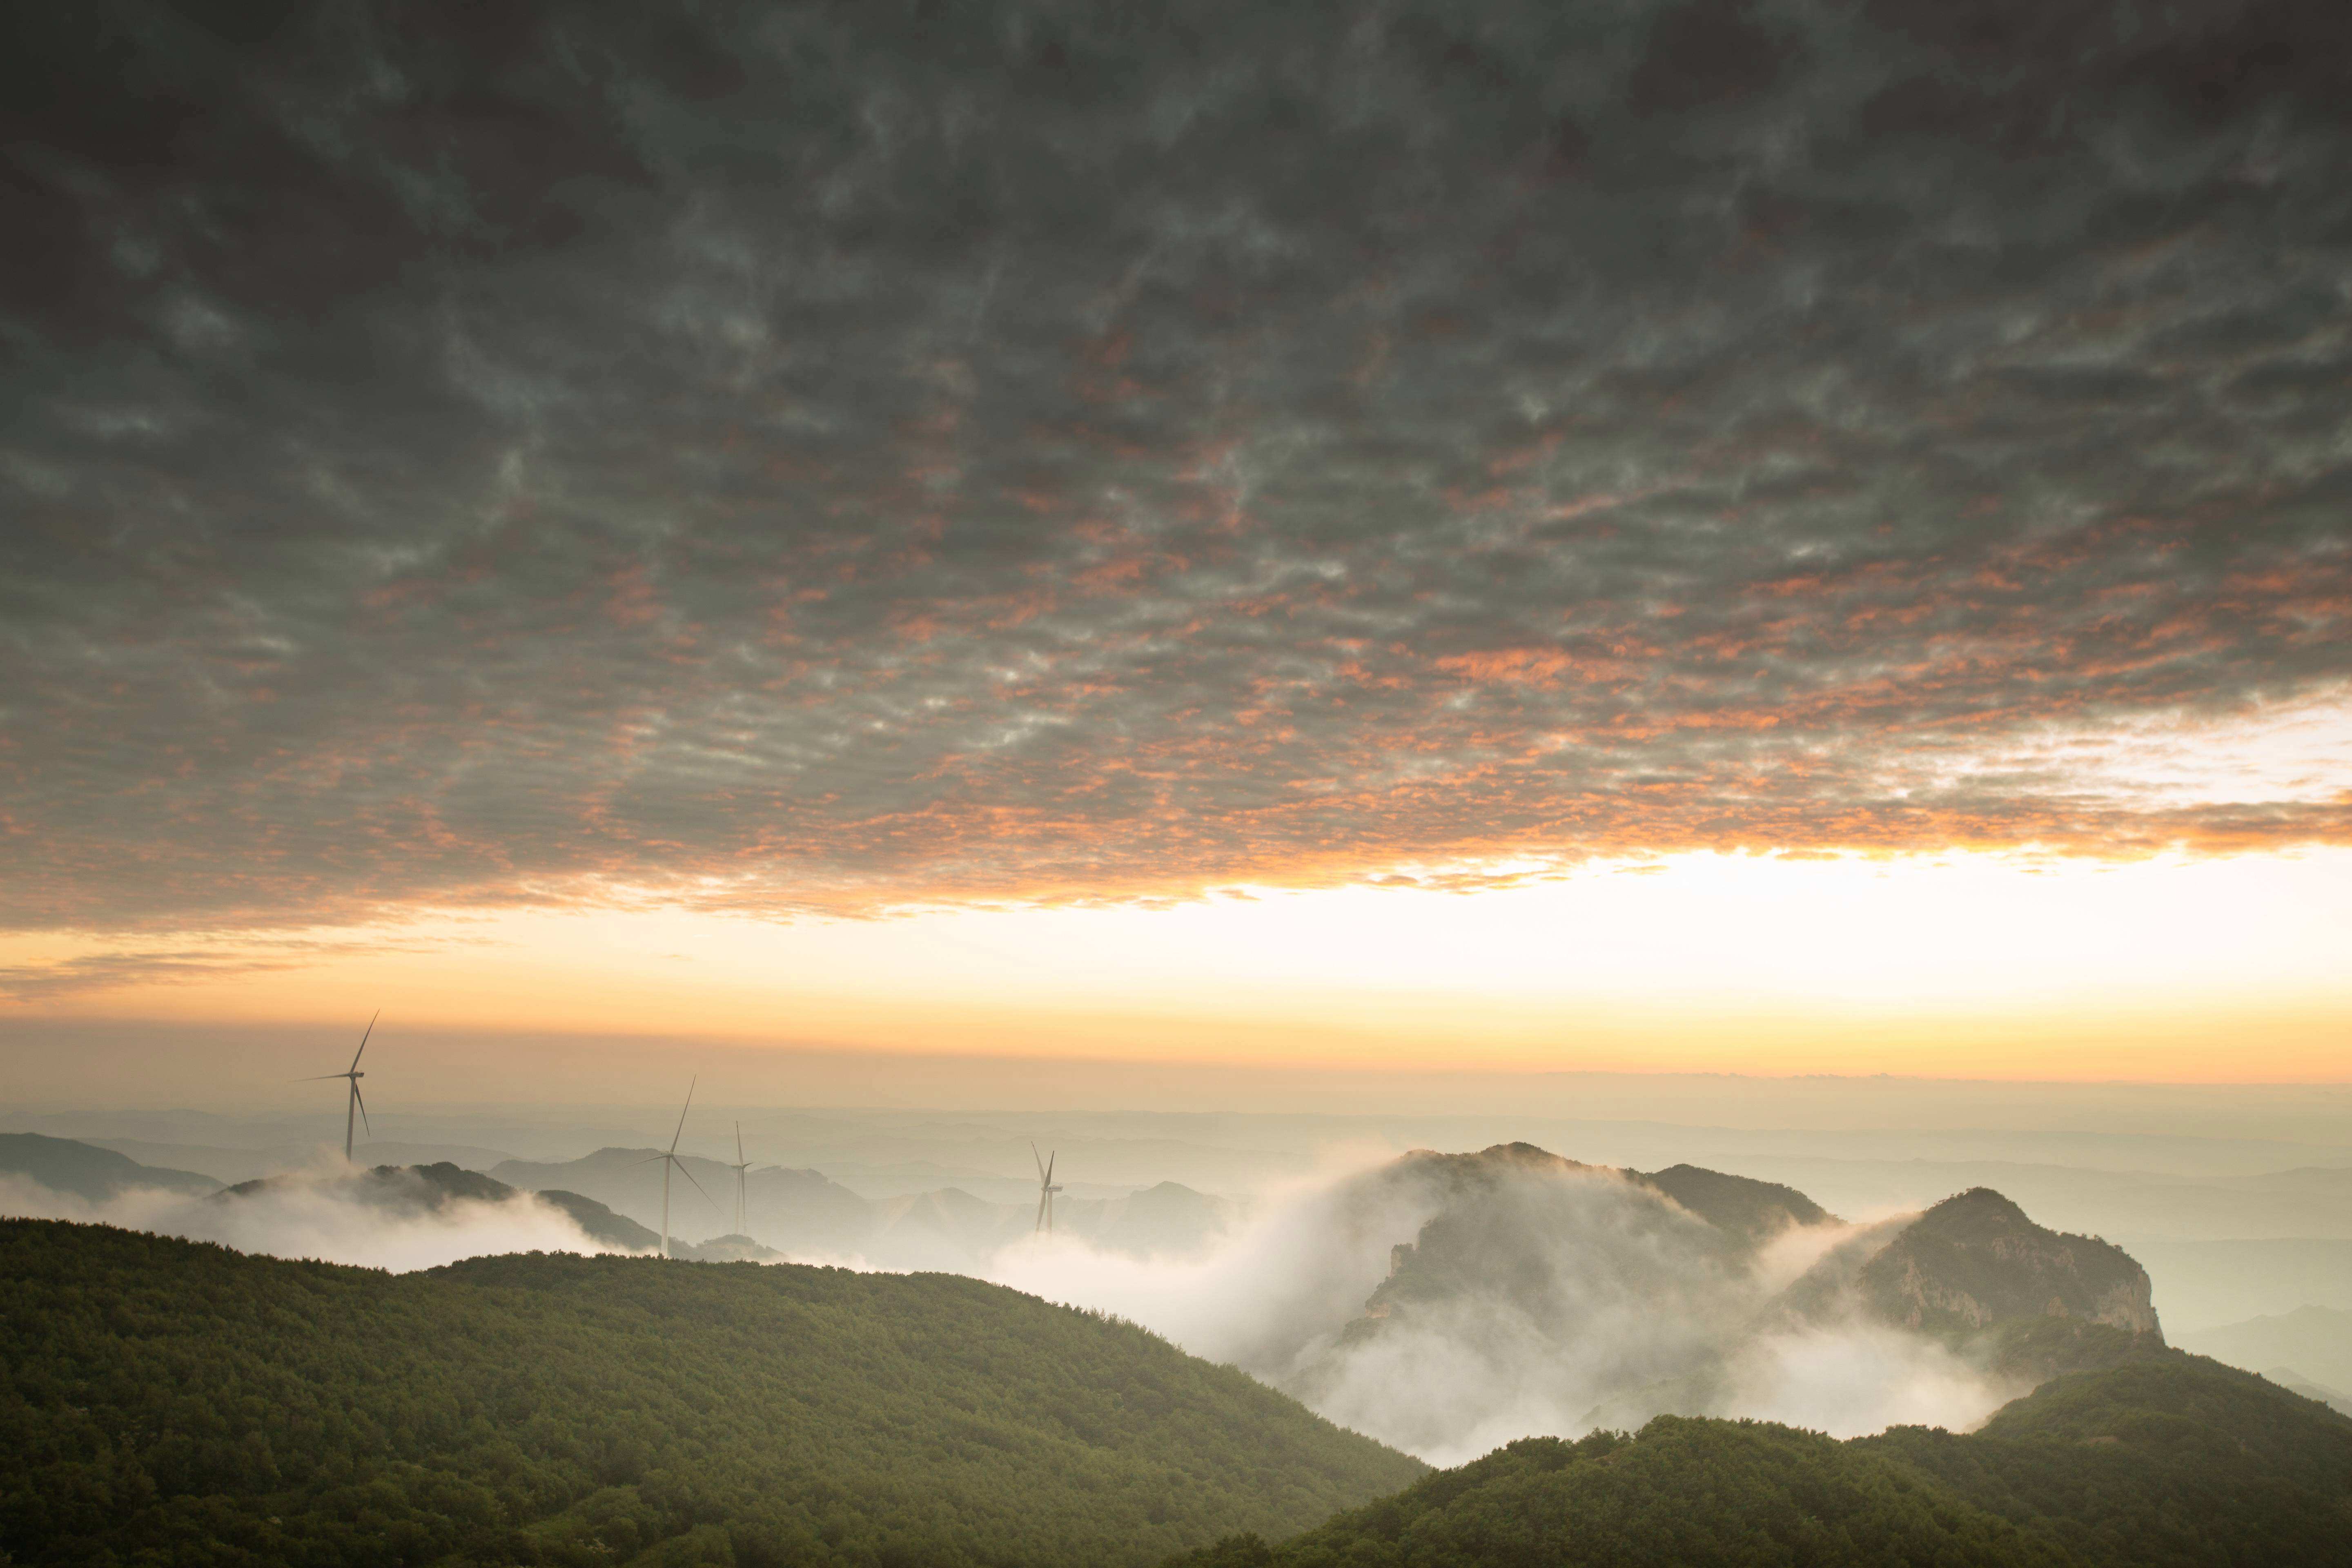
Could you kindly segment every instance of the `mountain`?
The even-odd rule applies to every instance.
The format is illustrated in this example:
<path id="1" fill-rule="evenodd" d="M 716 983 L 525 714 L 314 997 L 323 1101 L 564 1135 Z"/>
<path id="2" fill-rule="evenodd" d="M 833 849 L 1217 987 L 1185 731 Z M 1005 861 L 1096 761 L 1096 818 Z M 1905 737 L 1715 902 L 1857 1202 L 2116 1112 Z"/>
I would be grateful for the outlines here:
<path id="1" fill-rule="evenodd" d="M 562 1211 L 593 1240 L 610 1247 L 636 1251 L 657 1250 L 661 1239 L 658 1233 L 611 1210 L 608 1206 L 578 1194 L 557 1189 L 543 1189 L 535 1194 L 539 1200 Z"/>
<path id="2" fill-rule="evenodd" d="M 1748 1398 L 1734 1362 L 1763 1325 L 1772 1289 L 1759 1266 L 1762 1244 L 1790 1227 L 1843 1227 L 1793 1190 L 1682 1165 L 1652 1175 L 1580 1163 L 1522 1142 L 1464 1154 L 1416 1151 L 1335 1188 L 1285 1264 L 1321 1278 L 1269 1306 L 1253 1339 L 1221 1352 L 1338 1421 L 1434 1460 L 1466 1458 L 1530 1430 L 1580 1430 L 1590 1412 L 1632 1400 L 1638 1418 L 1669 1408 L 1705 1414 Z"/>
<path id="3" fill-rule="evenodd" d="M 2180 1337 L 2182 1347 L 2235 1366 L 2269 1374 L 2273 1368 L 2290 1368 L 2298 1378 L 2332 1389 L 2352 1389 L 2352 1311 L 2307 1304 L 2284 1314 L 2261 1317 Z"/>
<path id="4" fill-rule="evenodd" d="M 2065 1317 L 2138 1333 L 2159 1333 L 2147 1273 L 2122 1249 L 2094 1238 L 2059 1234 L 2034 1224 L 2014 1202 L 1990 1189 L 1975 1188 L 1935 1205 L 1861 1268 L 1857 1284 L 1867 1304 L 1885 1321 L 1931 1331 L 1973 1331 L 2013 1318 Z"/>
<path id="5" fill-rule="evenodd" d="M 151 1189 L 198 1195 L 215 1191 L 221 1184 L 209 1177 L 186 1171 L 145 1166 L 119 1152 L 80 1142 L 29 1133 L 0 1134 L 0 1173 L 26 1176 L 53 1192 L 77 1195 L 98 1203 L 131 1190 Z"/>
<path id="6" fill-rule="evenodd" d="M 1836 1564 L 1840 1568 L 2133 1568 L 2148 1563 L 2339 1564 L 2346 1561 L 2343 1519 L 2352 1508 L 2352 1420 L 2231 1368 L 2170 1350 L 2156 1360 L 2061 1380 L 2007 1406 L 1973 1436 L 1916 1426 L 1844 1442 L 1776 1424 L 1660 1415 L 1633 1437 L 1604 1430 L 1577 1441 L 1528 1437 L 1277 1544 L 1243 1534 L 1171 1562 L 1170 1568 L 1486 1568 L 1511 1563 L 1569 1568 Z"/>
<path id="7" fill-rule="evenodd" d="M 995 1203 L 954 1186 L 875 1200 L 863 1197 L 814 1171 L 769 1167 L 750 1172 L 744 1185 L 745 1232 L 754 1245 L 805 1257 L 858 1258 L 878 1267 L 976 1271 L 996 1250 L 1033 1234 L 1035 1203 Z M 1138 1257 L 1196 1255 L 1234 1221 L 1237 1206 L 1170 1181 L 1128 1195 L 1108 1199 L 1060 1198 L 1055 1210 L 1056 1230 L 1108 1250 Z M 488 1174 L 522 1190 L 562 1189 L 585 1194 L 642 1224 L 659 1224 L 662 1178 L 654 1150 L 607 1148 L 578 1160 L 558 1163 L 504 1161 Z M 673 1180 L 670 1214 L 673 1238 L 702 1230 L 734 1215 L 735 1173 L 718 1162 L 681 1155 L 688 1181 Z"/>
<path id="8" fill-rule="evenodd" d="M 718 1263 L 739 1262 L 764 1263 L 783 1261 L 784 1255 L 764 1246 L 751 1237 L 740 1235 L 728 1235 L 711 1238 L 700 1244 L 686 1244 L 672 1238 L 670 1250 L 673 1257 L 694 1261 Z M 658 1247 L 659 1237 L 649 1233 L 649 1246 Z"/>
<path id="9" fill-rule="evenodd" d="M 499 1204 L 527 1196 L 562 1211 L 593 1240 L 606 1246 L 635 1250 L 657 1249 L 660 1236 L 583 1194 L 554 1189 L 528 1194 L 487 1175 L 443 1162 L 421 1166 L 377 1166 L 331 1177 L 313 1173 L 262 1177 L 235 1184 L 212 1195 L 215 1202 L 228 1202 L 286 1191 L 319 1192 L 401 1215 L 442 1214 L 459 1202 Z"/>
<path id="10" fill-rule="evenodd" d="M 2303 1397 L 2323 1404 L 2341 1414 L 2352 1417 L 2352 1395 L 2336 1389 L 2305 1381 L 2291 1368 L 2273 1368 L 2262 1374 L 2265 1380 Z"/>
<path id="11" fill-rule="evenodd" d="M 1971 1426 L 2004 1401 L 2063 1373 L 2119 1365 L 2163 1350 L 2145 1271 L 2117 1247 L 2042 1228 L 2000 1194 L 1975 1189 L 1903 1218 L 1848 1226 L 1795 1188 L 1681 1163 L 1651 1173 L 1581 1163 L 1523 1142 L 1464 1154 L 1417 1151 L 1338 1186 L 1304 1218 L 1279 1267 L 1309 1280 L 1265 1292 L 1255 1326 L 1212 1349 L 1334 1419 L 1439 1463 L 1466 1458 L 1529 1431 L 1581 1432 L 1598 1425 L 1637 1427 L 1654 1415 L 1790 1415 L 1844 1436 L 1906 1421 Z"/>
<path id="12" fill-rule="evenodd" d="M 964 1278 L 555 1254 L 506 1255 L 407 1275 L 283 1260 L 95 1226 L 1 1221 L 0 1549 L 18 1564 L 188 1562 L 305 1564 L 425 1563 L 1125 1565 L 1149 1563 L 1237 1530 L 1283 1535 L 1412 1481 L 1423 1466 L 1331 1425 L 1237 1372 L 1188 1356 L 1135 1326 Z"/>
<path id="13" fill-rule="evenodd" d="M 514 1188 L 449 1163 L 419 1166 L 380 1165 L 327 1176 L 312 1173 L 265 1176 L 236 1184 L 215 1194 L 215 1201 L 226 1202 L 298 1189 L 323 1188 L 344 1199 L 402 1214 L 438 1212 L 459 1201 L 502 1202 L 518 1195 Z"/>
<path id="14" fill-rule="evenodd" d="M 1722 1231 L 1753 1246 L 1790 1228 L 1835 1223 L 1835 1216 L 1792 1187 L 1681 1164 L 1653 1173 L 1629 1173 L 1629 1178 L 1657 1190 Z"/>
<path id="15" fill-rule="evenodd" d="M 749 1172 L 744 1186 L 748 1232 L 765 1245 L 804 1256 L 845 1257 L 857 1253 L 874 1227 L 869 1202 L 813 1171 L 771 1167 Z M 643 1226 L 656 1226 L 661 1223 L 663 1180 L 658 1150 L 607 1147 L 577 1160 L 557 1163 L 507 1161 L 490 1168 L 491 1177 L 526 1192 L 555 1189 L 584 1194 Z M 669 1231 L 674 1237 L 732 1229 L 737 1174 L 723 1163 L 694 1156 L 679 1156 L 685 1178 L 671 1178 Z"/>
<path id="16" fill-rule="evenodd" d="M 1135 1258 L 1195 1258 L 1203 1253 L 1241 1218 L 1241 1205 L 1227 1198 L 1204 1194 L 1173 1181 L 1164 1181 L 1115 1199 L 1057 1199 L 1056 1227 L 1085 1239 L 1098 1249 Z M 1034 1215 L 1034 1207 L 1024 1205 L 1024 1215 Z"/>

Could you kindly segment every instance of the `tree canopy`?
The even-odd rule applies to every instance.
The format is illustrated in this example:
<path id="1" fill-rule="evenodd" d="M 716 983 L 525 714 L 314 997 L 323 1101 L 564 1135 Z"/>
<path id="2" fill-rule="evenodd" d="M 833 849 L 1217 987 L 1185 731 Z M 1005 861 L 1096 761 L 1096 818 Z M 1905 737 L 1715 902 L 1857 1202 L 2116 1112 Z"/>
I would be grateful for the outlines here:
<path id="1" fill-rule="evenodd" d="M 2246 1373 L 2176 1352 L 2060 1379 L 2006 1407 L 1979 1434 L 1912 1427 L 1845 1442 L 1769 1423 L 1660 1415 L 1633 1436 L 1602 1431 L 1578 1441 L 1528 1437 L 1278 1543 L 1241 1533 L 1171 1563 L 1170 1568 L 2144 1568 L 2147 1565 L 2340 1564 L 2349 1560 L 2344 1523 L 2352 1503 L 2352 1420 Z"/>
<path id="2" fill-rule="evenodd" d="M 0 1549 L 22 1564 L 744 1563 L 1023 1565 L 1146 1563 L 1237 1530 L 1286 1535 L 1427 1473 L 1419 1462 L 1335 1426 L 1239 1373 L 1194 1359 L 1133 1325 L 960 1277 L 535 1254 L 487 1258 L 411 1276 L 264 1258 L 101 1226 L 0 1221 Z"/>

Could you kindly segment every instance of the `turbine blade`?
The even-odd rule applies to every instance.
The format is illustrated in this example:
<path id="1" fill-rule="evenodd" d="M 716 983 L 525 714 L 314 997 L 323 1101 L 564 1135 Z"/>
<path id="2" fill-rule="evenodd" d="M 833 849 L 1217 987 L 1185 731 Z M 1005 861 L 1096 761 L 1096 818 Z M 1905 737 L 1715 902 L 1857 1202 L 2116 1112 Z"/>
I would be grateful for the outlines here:
<path id="1" fill-rule="evenodd" d="M 1045 1173 L 1045 1181 L 1050 1189 L 1052 1178 L 1056 1154 L 1048 1154 Z"/>
<path id="2" fill-rule="evenodd" d="M 700 1188 L 698 1182 L 680 1161 L 672 1156 L 672 1163 L 676 1165 L 679 1174 L 685 1177 L 708 1202 L 712 1202 L 712 1207 L 716 1207 L 715 1202 L 711 1201 L 706 1190 Z"/>
<path id="3" fill-rule="evenodd" d="M 1049 1200 L 1045 1194 L 1041 1192 L 1041 1196 L 1037 1213 L 1035 1225 L 1037 1228 L 1042 1228 L 1045 1223 L 1047 1206 Z"/>
<path id="4" fill-rule="evenodd" d="M 1033 1160 L 1036 1165 L 1042 1183 L 1047 1179 L 1045 1164 L 1033 1140 L 1032 1143 Z"/>
<path id="5" fill-rule="evenodd" d="M 363 1052 L 369 1037 L 372 1034 L 373 1023 L 380 1017 L 381 1008 L 372 1017 L 363 1033 L 362 1038 L 356 1052 L 350 1070 L 356 1071 L 360 1058 Z"/>
<path id="6" fill-rule="evenodd" d="M 318 1075 L 303 1078 L 292 1081 L 321 1081 L 331 1079 L 347 1079 L 351 1076 L 348 1072 L 341 1074 Z"/>
<path id="7" fill-rule="evenodd" d="M 738 1147 L 739 1165 L 745 1163 L 743 1153 L 740 1121 L 735 1123 L 735 1131 Z"/>
<path id="8" fill-rule="evenodd" d="M 673 1154 L 682 1133 L 683 1123 L 690 1106 L 695 1085 L 698 1080 L 698 1077 L 690 1079 L 689 1091 L 681 1111 L 681 1115 L 670 1146 L 670 1151 Z"/>
<path id="9" fill-rule="evenodd" d="M 359 1089 L 357 1082 L 353 1081 L 352 1088 L 352 1098 L 359 1110 L 362 1126 L 372 1134 L 372 1126 L 369 1122 L 363 1098 Z"/>

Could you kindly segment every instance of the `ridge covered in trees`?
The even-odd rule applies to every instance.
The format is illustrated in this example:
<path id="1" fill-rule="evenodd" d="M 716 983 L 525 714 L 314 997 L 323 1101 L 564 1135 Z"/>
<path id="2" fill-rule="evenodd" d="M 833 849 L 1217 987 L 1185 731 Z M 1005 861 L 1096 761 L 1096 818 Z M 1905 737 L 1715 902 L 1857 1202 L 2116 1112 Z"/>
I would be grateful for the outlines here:
<path id="1" fill-rule="evenodd" d="M 1603 1431 L 1576 1441 L 1528 1437 L 1277 1543 L 1246 1533 L 1171 1561 L 1165 1568 L 1769 1568 L 1801 1563 L 1842 1568 L 2141 1568 L 2149 1564 L 2339 1565 L 2352 1559 L 2345 1525 L 2352 1506 L 2352 1420 L 2257 1377 L 2182 1352 L 2168 1351 L 2057 1380 L 2007 1406 L 1974 1435 L 1911 1426 L 1843 1442 L 1771 1423 L 1660 1415 L 1633 1436 Z"/>
<path id="2" fill-rule="evenodd" d="M 1 1221 L 0 1550 L 19 1564 L 743 1563 L 1054 1565 L 1148 1563 L 1235 1530 L 1286 1535 L 1427 1473 L 1420 1462 L 1337 1427 L 1238 1372 L 1193 1359 L 1135 1326 L 961 1277 L 877 1275 L 817 1268 L 531 1254 L 486 1258 L 410 1276 L 246 1256 L 216 1247 L 60 1221 Z"/>

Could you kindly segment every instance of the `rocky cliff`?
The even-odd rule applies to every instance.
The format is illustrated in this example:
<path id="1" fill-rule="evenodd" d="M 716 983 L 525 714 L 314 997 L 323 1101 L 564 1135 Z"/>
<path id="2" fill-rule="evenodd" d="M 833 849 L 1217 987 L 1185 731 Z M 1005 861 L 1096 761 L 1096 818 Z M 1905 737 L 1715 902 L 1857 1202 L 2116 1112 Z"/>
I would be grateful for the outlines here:
<path id="1" fill-rule="evenodd" d="M 1990 1189 L 1977 1187 L 1931 1207 L 1861 1268 L 1855 1283 L 1867 1309 L 1889 1322 L 1933 1332 L 1974 1331 L 2016 1318 L 2064 1318 L 2161 1338 L 2147 1274 L 2123 1249 L 2095 1238 L 2056 1233 L 2034 1223 L 2012 1201 Z"/>

